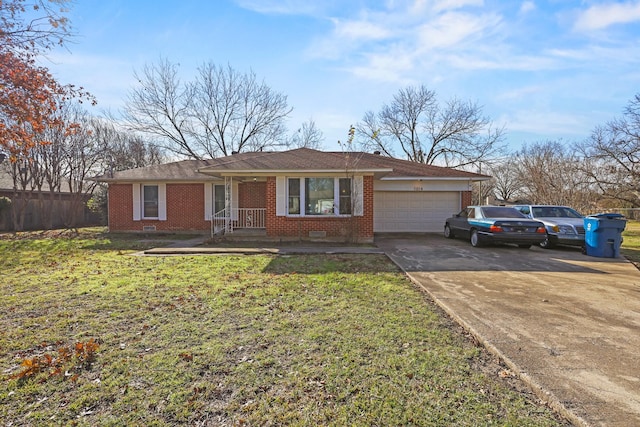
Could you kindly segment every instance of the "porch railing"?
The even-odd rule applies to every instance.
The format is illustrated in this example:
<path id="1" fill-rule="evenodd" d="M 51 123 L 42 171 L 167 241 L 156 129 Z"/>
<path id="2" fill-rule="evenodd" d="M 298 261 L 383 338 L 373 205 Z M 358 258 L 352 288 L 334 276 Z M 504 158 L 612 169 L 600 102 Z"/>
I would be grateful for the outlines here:
<path id="1" fill-rule="evenodd" d="M 212 236 L 217 234 L 232 233 L 236 229 L 260 229 L 266 227 L 266 208 L 236 208 L 231 210 L 224 209 L 213 214 L 211 222 L 211 232 Z"/>

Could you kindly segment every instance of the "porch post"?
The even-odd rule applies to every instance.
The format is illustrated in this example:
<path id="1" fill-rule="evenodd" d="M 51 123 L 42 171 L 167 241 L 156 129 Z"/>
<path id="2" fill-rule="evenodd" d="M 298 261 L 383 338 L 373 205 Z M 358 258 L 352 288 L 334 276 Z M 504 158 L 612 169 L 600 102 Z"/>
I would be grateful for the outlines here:
<path id="1" fill-rule="evenodd" d="M 229 233 L 232 232 L 232 226 L 231 222 L 232 214 L 231 210 L 232 208 L 232 198 L 233 178 L 231 177 L 225 176 L 225 232 Z"/>

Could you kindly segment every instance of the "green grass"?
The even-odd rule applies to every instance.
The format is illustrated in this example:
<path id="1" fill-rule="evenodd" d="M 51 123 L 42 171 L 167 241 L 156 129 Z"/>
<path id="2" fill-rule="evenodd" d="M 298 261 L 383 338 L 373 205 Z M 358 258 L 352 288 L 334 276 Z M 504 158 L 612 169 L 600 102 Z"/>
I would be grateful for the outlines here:
<path id="1" fill-rule="evenodd" d="M 629 220 L 626 225 L 626 227 L 622 234 L 623 238 L 623 242 L 621 248 L 622 255 L 638 266 L 640 265 L 640 221 L 635 221 Z"/>
<path id="2" fill-rule="evenodd" d="M 0 239 L 0 417 L 6 425 L 159 426 L 171 425 L 428 426 L 547 426 L 566 425 L 448 319 L 382 255 L 139 257 L 131 252 L 156 245 L 122 236 L 105 236 L 98 230 L 83 230 L 80 235 L 49 236 L 28 234 Z M 25 369 L 22 363 L 93 339 L 101 345 L 90 363 L 66 363 L 57 376 L 47 370 L 31 376 L 14 378 Z"/>

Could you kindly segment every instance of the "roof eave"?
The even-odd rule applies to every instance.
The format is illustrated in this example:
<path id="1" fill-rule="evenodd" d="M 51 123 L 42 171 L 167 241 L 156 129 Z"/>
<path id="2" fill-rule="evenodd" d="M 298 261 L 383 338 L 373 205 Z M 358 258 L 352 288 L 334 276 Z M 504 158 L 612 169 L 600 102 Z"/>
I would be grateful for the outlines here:
<path id="1" fill-rule="evenodd" d="M 126 177 L 120 178 L 93 178 L 93 180 L 97 182 L 113 183 L 148 182 L 170 182 L 183 183 L 198 182 L 217 181 L 221 179 L 214 176 L 209 176 L 203 175 L 202 177 L 180 178 L 155 177 L 147 178 Z"/>
<path id="2" fill-rule="evenodd" d="M 481 176 L 477 177 L 439 177 L 417 176 L 404 176 L 402 177 L 387 177 L 381 178 L 381 180 L 390 181 L 405 181 L 409 180 L 414 181 L 470 181 L 485 181 L 491 179 L 490 177 L 485 177 Z"/>
<path id="3" fill-rule="evenodd" d="M 240 169 L 236 170 L 230 169 L 223 169 L 201 168 L 196 171 L 206 175 L 216 174 L 221 175 L 257 175 L 255 174 L 266 175 L 298 174 L 302 173 L 307 174 L 332 173 L 364 173 L 368 174 L 383 173 L 388 173 L 394 170 L 390 168 L 368 168 L 360 169 L 354 168 L 318 169 Z"/>

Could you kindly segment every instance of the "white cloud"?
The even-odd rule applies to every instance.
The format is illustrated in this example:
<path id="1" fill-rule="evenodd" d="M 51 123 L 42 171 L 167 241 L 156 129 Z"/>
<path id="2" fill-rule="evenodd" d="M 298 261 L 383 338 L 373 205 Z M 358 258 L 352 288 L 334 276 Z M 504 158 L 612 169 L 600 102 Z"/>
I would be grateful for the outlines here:
<path id="1" fill-rule="evenodd" d="M 640 2 L 634 0 L 633 2 L 617 3 L 611 3 L 595 5 L 590 7 L 579 15 L 576 20 L 574 25 L 574 29 L 580 31 L 586 31 L 603 29 L 616 24 L 622 24 L 640 21 Z"/>
<path id="2" fill-rule="evenodd" d="M 318 13 L 321 8 L 321 2 L 302 0 L 235 0 L 240 7 L 259 13 L 266 14 L 291 15 L 314 15 Z"/>
<path id="3" fill-rule="evenodd" d="M 475 41 L 480 38 L 484 30 L 488 27 L 499 25 L 499 18 L 495 16 L 474 16 L 467 14 L 451 12 L 441 15 L 434 21 L 424 24 L 419 30 L 420 50 L 426 50 L 448 48 L 453 47 L 467 41 Z"/>
<path id="4" fill-rule="evenodd" d="M 495 99 L 502 101 L 519 101 L 529 99 L 534 95 L 544 92 L 547 89 L 541 85 L 532 85 L 528 86 L 522 87 L 505 92 L 497 94 Z"/>
<path id="5" fill-rule="evenodd" d="M 334 23 L 335 27 L 334 33 L 337 38 L 342 39 L 346 38 L 350 40 L 380 40 L 388 37 L 392 34 L 388 30 L 374 23 L 363 21 L 346 21 L 335 19 L 331 19 Z"/>
<path id="6" fill-rule="evenodd" d="M 381 54 L 369 54 L 366 63 L 364 64 L 349 68 L 350 72 L 358 77 L 376 81 L 387 82 L 393 82 L 406 84 L 411 81 L 406 77 L 415 66 L 413 54 L 400 51 Z"/>
<path id="7" fill-rule="evenodd" d="M 433 9 L 436 12 L 448 11 L 470 6 L 484 6 L 484 0 L 439 0 L 435 2 Z"/>
<path id="8" fill-rule="evenodd" d="M 526 14 L 535 10 L 536 9 L 536 5 L 534 1 L 525 1 L 521 4 L 519 12 L 521 14 Z"/>

